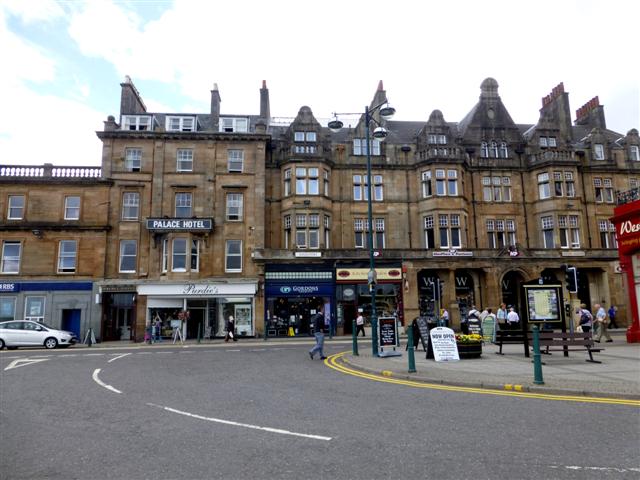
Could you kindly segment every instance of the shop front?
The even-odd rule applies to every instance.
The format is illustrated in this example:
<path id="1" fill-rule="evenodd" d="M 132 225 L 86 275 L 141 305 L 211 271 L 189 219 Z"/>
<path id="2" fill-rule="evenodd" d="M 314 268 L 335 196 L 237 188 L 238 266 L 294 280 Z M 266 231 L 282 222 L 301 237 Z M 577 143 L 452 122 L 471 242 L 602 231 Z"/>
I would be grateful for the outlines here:
<path id="1" fill-rule="evenodd" d="M 160 335 L 165 338 L 170 338 L 179 330 L 183 339 L 212 338 L 225 336 L 225 323 L 229 316 L 234 316 L 237 335 L 243 337 L 255 336 L 255 325 L 254 316 L 257 281 L 242 283 L 205 282 L 172 284 L 142 284 L 137 286 L 137 294 L 146 305 L 145 328 L 158 325 Z"/>
<path id="2" fill-rule="evenodd" d="M 640 342 L 640 220 L 640 194 L 638 190 L 633 190 L 619 196 L 619 204 L 622 200 L 627 202 L 619 205 L 614 209 L 614 216 L 611 220 L 616 229 L 620 265 L 619 269 L 623 275 L 623 281 L 624 289 L 627 293 L 627 315 L 631 323 L 626 334 L 628 343 L 635 343 Z M 619 309 L 618 318 L 624 318 L 622 309 Z"/>
<path id="3" fill-rule="evenodd" d="M 93 300 L 93 282 L 19 282 L 0 280 L 0 321 L 20 319 L 31 320 L 47 324 L 54 328 L 61 329 L 74 332 L 80 341 L 88 329 L 93 327 L 92 321 L 98 321 L 100 313 Z"/>
<path id="4" fill-rule="evenodd" d="M 349 266 L 339 266 L 336 270 L 336 300 L 337 306 L 336 310 L 338 333 L 342 332 L 346 335 L 351 335 L 353 321 L 357 316 L 359 310 L 361 309 L 367 325 L 370 321 L 372 298 L 368 283 L 369 268 L 356 268 Z M 377 283 L 375 287 L 376 311 L 377 317 L 387 317 L 394 316 L 400 321 L 400 325 L 404 326 L 403 290 L 402 285 L 402 267 L 399 265 L 376 267 Z"/>

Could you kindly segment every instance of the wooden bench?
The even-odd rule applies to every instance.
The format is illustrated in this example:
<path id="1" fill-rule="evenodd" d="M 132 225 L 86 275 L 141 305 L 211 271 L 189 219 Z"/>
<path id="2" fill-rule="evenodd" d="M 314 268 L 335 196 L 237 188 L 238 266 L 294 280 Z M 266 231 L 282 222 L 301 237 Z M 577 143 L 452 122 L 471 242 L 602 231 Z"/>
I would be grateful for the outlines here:
<path id="1" fill-rule="evenodd" d="M 524 347 L 524 352 L 526 357 L 529 357 L 529 349 L 528 345 L 531 340 L 529 336 L 524 332 L 520 330 L 498 330 L 496 333 L 496 339 L 495 344 L 499 346 L 499 350 L 496 354 L 504 355 L 502 348 L 504 344 L 522 344 Z"/>
<path id="2" fill-rule="evenodd" d="M 591 332 L 583 333 L 585 332 L 550 332 L 544 331 L 539 333 L 539 340 L 541 353 L 548 354 L 552 351 L 563 351 L 565 357 L 568 357 L 568 351 L 587 351 L 589 356 L 588 362 L 597 363 L 602 363 L 593 359 L 592 352 L 600 352 L 602 348 L 593 348 L 594 342 Z M 529 335 L 530 340 L 533 338 Z"/>

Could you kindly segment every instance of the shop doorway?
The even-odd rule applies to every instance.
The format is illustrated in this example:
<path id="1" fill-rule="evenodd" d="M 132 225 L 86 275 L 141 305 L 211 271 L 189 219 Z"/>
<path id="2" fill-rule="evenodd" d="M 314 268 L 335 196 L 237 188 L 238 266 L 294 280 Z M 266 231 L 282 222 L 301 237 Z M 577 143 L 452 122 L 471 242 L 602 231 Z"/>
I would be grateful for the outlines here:
<path id="1" fill-rule="evenodd" d="M 189 315 L 186 322 L 186 339 L 197 339 L 199 334 L 202 339 L 204 336 L 204 332 L 205 324 L 206 316 L 205 318 L 206 308 L 204 307 L 194 307 L 196 308 L 190 306 L 188 312 L 189 310 Z"/>
<path id="2" fill-rule="evenodd" d="M 104 341 L 131 340 L 135 338 L 135 294 L 131 293 L 116 293 L 112 294 L 104 294 L 103 299 L 105 307 L 105 313 L 102 328 L 102 336 Z"/>
<path id="3" fill-rule="evenodd" d="M 506 304 L 508 307 L 513 306 L 516 312 L 522 315 L 523 311 L 523 307 L 521 295 L 521 287 L 524 282 L 523 276 L 518 271 L 510 271 L 504 275 L 501 282 L 502 298 L 502 302 Z"/>
<path id="4" fill-rule="evenodd" d="M 353 322 L 357 316 L 357 308 L 355 304 L 351 303 L 343 303 L 341 305 L 344 330 L 344 335 L 352 335 L 353 331 Z"/>
<path id="5" fill-rule="evenodd" d="M 74 333 L 79 340 L 82 340 L 81 331 L 81 309 L 62 309 L 62 317 L 61 326 L 62 330 L 70 331 Z"/>
<path id="6" fill-rule="evenodd" d="M 456 299 L 459 309 L 461 318 L 466 320 L 468 312 L 475 303 L 474 296 L 474 283 L 473 278 L 467 270 L 456 270 L 454 275 L 455 281 L 455 291 Z"/>
<path id="7" fill-rule="evenodd" d="M 440 302 L 442 291 L 433 287 L 439 280 L 442 287 L 443 283 L 435 270 L 422 270 L 418 272 L 417 276 L 419 295 L 419 308 L 420 316 L 425 317 L 431 322 L 436 322 L 437 315 L 436 308 L 436 302 Z"/>
<path id="8" fill-rule="evenodd" d="M 577 295 L 580 301 L 580 303 L 584 303 L 589 310 L 592 307 L 588 275 L 586 271 L 582 269 L 577 269 L 577 282 L 578 290 Z"/>

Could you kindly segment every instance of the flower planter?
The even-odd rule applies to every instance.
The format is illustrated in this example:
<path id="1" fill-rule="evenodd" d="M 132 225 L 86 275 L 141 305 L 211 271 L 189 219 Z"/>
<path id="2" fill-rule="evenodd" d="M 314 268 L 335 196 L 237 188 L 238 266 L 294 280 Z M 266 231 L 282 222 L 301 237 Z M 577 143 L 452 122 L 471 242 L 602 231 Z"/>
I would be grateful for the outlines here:
<path id="1" fill-rule="evenodd" d="M 480 357 L 482 353 L 482 342 L 471 342 L 469 343 L 457 343 L 458 351 L 460 359 L 476 358 Z"/>

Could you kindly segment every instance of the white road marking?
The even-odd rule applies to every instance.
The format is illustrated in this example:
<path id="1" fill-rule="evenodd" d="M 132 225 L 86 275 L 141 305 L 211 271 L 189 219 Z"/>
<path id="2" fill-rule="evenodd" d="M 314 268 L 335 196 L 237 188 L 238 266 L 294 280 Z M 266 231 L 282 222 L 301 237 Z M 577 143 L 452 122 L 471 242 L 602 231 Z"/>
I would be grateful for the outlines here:
<path id="1" fill-rule="evenodd" d="M 41 362 L 46 361 L 49 359 L 47 358 L 36 358 L 28 359 L 30 358 L 25 358 L 23 359 L 17 359 L 12 362 L 4 369 L 5 371 L 24 366 Z"/>
<path id="2" fill-rule="evenodd" d="M 126 356 L 130 355 L 130 353 L 126 353 L 117 356 L 107 361 L 109 362 L 106 363 L 110 363 L 120 358 L 122 358 Z"/>
<path id="3" fill-rule="evenodd" d="M 617 473 L 634 472 L 640 472 L 640 467 L 629 467 L 625 468 L 617 467 L 606 467 L 584 466 L 574 466 L 570 465 L 560 466 L 556 466 L 552 465 L 551 468 L 558 469 L 565 469 L 569 470 L 578 471 L 582 470 L 589 471 L 615 472 Z"/>
<path id="4" fill-rule="evenodd" d="M 102 369 L 95 369 L 92 376 L 93 380 L 101 386 L 107 389 L 116 393 L 122 393 L 122 392 L 109 385 L 106 384 L 99 379 L 98 375 L 101 370 Z"/>
<path id="5" fill-rule="evenodd" d="M 74 357 L 78 355 L 75 354 L 61 354 L 57 356 L 61 357 Z"/>
<path id="6" fill-rule="evenodd" d="M 329 437 L 299 433 L 286 430 L 241 423 L 215 418 L 203 416 L 182 411 L 168 407 L 154 404 L 152 403 L 147 403 L 147 405 L 159 408 L 172 413 L 176 413 L 182 415 L 196 419 L 201 420 L 228 425 L 264 431 L 271 433 L 294 436 L 318 440 L 329 441 L 333 438 Z"/>
<path id="7" fill-rule="evenodd" d="M 103 356 L 106 354 L 102 353 L 91 353 L 87 354 L 84 354 L 84 356 Z"/>
<path id="8" fill-rule="evenodd" d="M 239 352 L 242 350 L 238 349 L 229 349 L 225 350 L 225 352 Z"/>

